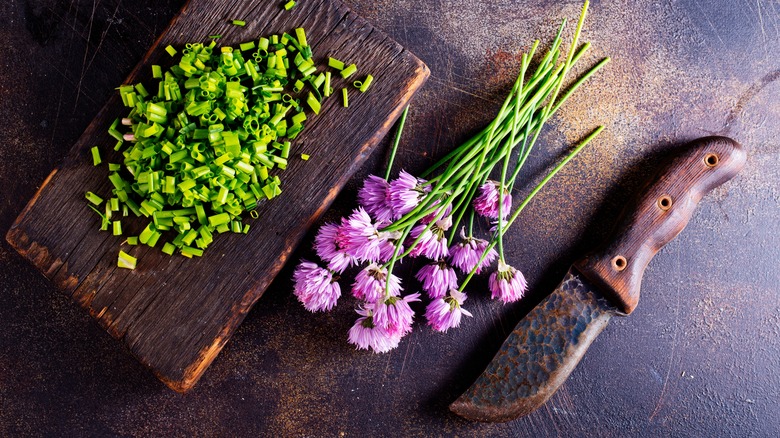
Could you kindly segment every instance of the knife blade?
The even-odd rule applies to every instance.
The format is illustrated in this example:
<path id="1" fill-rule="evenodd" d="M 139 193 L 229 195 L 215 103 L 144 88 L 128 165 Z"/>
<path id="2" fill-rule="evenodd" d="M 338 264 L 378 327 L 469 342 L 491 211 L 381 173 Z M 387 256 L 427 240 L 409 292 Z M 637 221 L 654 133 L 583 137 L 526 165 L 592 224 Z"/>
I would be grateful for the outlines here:
<path id="1" fill-rule="evenodd" d="M 745 166 L 746 154 L 740 143 L 725 137 L 705 137 L 692 142 L 646 183 L 639 197 L 624 209 L 612 238 L 607 245 L 575 262 L 557 288 L 519 322 L 486 369 L 465 393 L 450 405 L 451 411 L 472 421 L 497 422 L 508 421 L 530 413 L 545 403 L 565 381 L 613 315 L 627 316 L 636 308 L 639 299 L 641 282 L 646 267 L 656 253 L 683 230 L 701 198 L 714 188 L 733 178 Z"/>

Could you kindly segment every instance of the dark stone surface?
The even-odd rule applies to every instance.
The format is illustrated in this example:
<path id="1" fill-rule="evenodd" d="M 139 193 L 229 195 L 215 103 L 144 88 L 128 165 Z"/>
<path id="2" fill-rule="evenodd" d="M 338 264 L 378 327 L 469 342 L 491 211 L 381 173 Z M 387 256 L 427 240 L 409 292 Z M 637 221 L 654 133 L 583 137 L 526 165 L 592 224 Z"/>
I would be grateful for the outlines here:
<path id="1" fill-rule="evenodd" d="M 570 143 L 598 124 L 606 124 L 605 133 L 538 196 L 521 217 L 507 248 L 511 263 L 525 271 L 533 291 L 522 303 L 503 307 L 475 289 L 466 305 L 476 316 L 444 336 L 420 326 L 394 351 L 384 356 L 352 351 L 345 334 L 355 316 L 347 299 L 331 314 L 308 315 L 290 294 L 289 266 L 267 292 L 195 389 L 183 397 L 165 388 L 73 303 L 59 293 L 3 242 L 0 246 L 0 436 L 127 435 L 436 436 L 440 435 L 773 436 L 780 435 L 780 300 L 778 296 L 780 248 L 780 193 L 777 182 L 780 129 L 780 9 L 775 2 L 683 1 L 632 2 L 594 2 L 583 38 L 594 43 L 589 62 L 609 54 L 614 62 L 567 105 L 543 135 L 519 190 L 524 192 Z M 572 260 L 605 237 L 625 199 L 668 151 L 694 138 L 717 133 L 732 136 L 748 148 L 748 164 L 742 174 L 705 198 L 685 231 L 657 255 L 646 273 L 640 305 L 629 318 L 614 318 L 563 387 L 542 409 L 518 421 L 499 425 L 471 424 L 448 413 L 447 406 L 478 376 L 518 320 L 559 283 Z M 97 111 L 181 6 L 183 1 L 106 0 L 91 2 L 44 0 L 0 2 L 0 114 L 4 123 L 0 135 L 0 231 L 5 231 L 52 168 L 57 165 Z M 433 70 L 431 79 L 415 100 L 397 164 L 413 172 L 422 170 L 491 119 L 516 72 L 520 54 L 535 37 L 548 41 L 560 17 L 575 18 L 579 2 L 350 0 L 356 11 L 418 55 Z M 361 176 L 380 169 L 385 153 L 376 153 L 324 218 L 332 221 L 351 209 Z M 406 263 L 399 273 L 411 279 L 412 265 Z"/>

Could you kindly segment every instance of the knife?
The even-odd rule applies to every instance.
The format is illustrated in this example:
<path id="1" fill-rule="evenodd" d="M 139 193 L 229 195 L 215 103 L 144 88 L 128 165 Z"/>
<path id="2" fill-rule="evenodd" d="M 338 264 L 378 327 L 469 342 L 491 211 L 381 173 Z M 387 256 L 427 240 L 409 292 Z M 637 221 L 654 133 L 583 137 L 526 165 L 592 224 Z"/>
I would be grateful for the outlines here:
<path id="1" fill-rule="evenodd" d="M 741 145 L 727 137 L 705 137 L 691 143 L 648 182 L 635 202 L 627 205 L 622 214 L 610 243 L 574 263 L 558 287 L 518 323 L 487 368 L 470 388 L 449 406 L 453 412 L 469 420 L 488 422 L 503 422 L 528 414 L 544 404 L 565 381 L 595 339 L 614 315 L 627 316 L 637 307 L 644 270 L 654 255 L 685 228 L 700 199 L 708 192 L 732 178 L 745 166 L 746 154 Z"/>

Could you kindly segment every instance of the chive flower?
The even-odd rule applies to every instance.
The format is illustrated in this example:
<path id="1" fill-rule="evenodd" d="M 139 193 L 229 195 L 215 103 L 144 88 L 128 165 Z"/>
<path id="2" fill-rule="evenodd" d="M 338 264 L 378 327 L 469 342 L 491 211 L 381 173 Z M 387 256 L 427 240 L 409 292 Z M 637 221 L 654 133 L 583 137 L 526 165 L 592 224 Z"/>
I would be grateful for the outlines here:
<path id="1" fill-rule="evenodd" d="M 527 282 L 524 276 L 520 271 L 500 260 L 499 259 L 498 269 L 490 275 L 488 283 L 491 294 L 491 298 L 496 299 L 500 299 L 504 304 L 517 301 L 523 297 L 527 289 Z"/>
<path id="2" fill-rule="evenodd" d="M 475 211 L 479 214 L 488 218 L 497 219 L 499 215 L 499 190 L 502 184 L 496 181 L 489 180 L 479 187 L 479 195 L 474 199 L 473 204 Z M 512 203 L 511 193 L 504 187 L 501 210 L 502 219 L 509 214 Z"/>
<path id="3" fill-rule="evenodd" d="M 390 183 L 386 180 L 378 176 L 370 175 L 364 180 L 363 186 L 358 193 L 358 200 L 361 206 L 377 221 L 389 221 L 393 219 L 395 215 L 392 208 L 389 195 Z"/>
<path id="4" fill-rule="evenodd" d="M 331 310 L 336 304 L 341 295 L 341 291 L 337 280 L 330 271 L 304 259 L 296 268 L 293 274 L 294 286 L 294 294 L 307 310 L 314 312 Z"/>
<path id="5" fill-rule="evenodd" d="M 337 240 L 339 228 L 336 224 L 326 223 L 320 229 L 315 238 L 314 248 L 318 256 L 324 261 L 328 263 L 328 269 L 340 274 L 347 268 L 357 263 L 357 260 L 340 247 Z"/>
<path id="6" fill-rule="evenodd" d="M 352 293 L 355 298 L 371 302 L 375 302 L 388 296 L 399 296 L 402 290 L 400 279 L 395 275 L 388 273 L 387 268 L 381 267 L 375 263 L 371 263 L 365 268 L 360 271 L 355 277 L 355 281 L 352 286 Z"/>
<path id="7" fill-rule="evenodd" d="M 348 342 L 356 346 L 357 350 L 366 350 L 370 348 L 376 353 L 385 353 L 397 347 L 402 337 L 399 333 L 393 332 L 383 327 L 376 325 L 371 311 L 367 309 L 357 309 L 356 311 L 360 316 L 348 333 Z"/>
<path id="8" fill-rule="evenodd" d="M 449 259 L 451 264 L 462 272 L 467 274 L 474 270 L 476 274 L 480 274 L 486 268 L 491 265 L 498 255 L 497 251 L 492 248 L 488 248 L 490 242 L 471 236 L 466 237 L 465 230 L 465 226 L 460 231 L 461 241 L 455 244 L 449 248 Z M 483 255 L 487 250 L 487 254 Z"/>
<path id="9" fill-rule="evenodd" d="M 368 213 L 361 207 L 353 211 L 353 214 L 346 218 L 342 218 L 342 223 L 338 230 L 336 241 L 339 246 L 345 250 L 347 254 L 361 261 L 378 261 L 381 254 L 381 245 L 380 234 L 377 225 L 372 220 Z"/>
<path id="10" fill-rule="evenodd" d="M 460 326 L 461 320 L 463 315 L 473 317 L 471 313 L 462 307 L 467 298 L 466 294 L 455 289 L 451 289 L 446 297 L 434 299 L 427 307 L 425 315 L 429 325 L 436 331 L 445 332 L 452 328 L 456 328 Z"/>
<path id="11" fill-rule="evenodd" d="M 431 299 L 443 298 L 449 289 L 457 289 L 457 276 L 453 268 L 443 261 L 437 261 L 425 265 L 420 269 L 416 275 L 417 280 L 422 283 L 422 288 Z"/>
<path id="12" fill-rule="evenodd" d="M 409 303 L 419 301 L 420 293 L 415 293 L 402 297 L 393 296 L 377 301 L 373 306 L 373 323 L 384 328 L 394 335 L 404 336 L 412 331 L 414 312 L 409 305 Z"/>
<path id="13" fill-rule="evenodd" d="M 420 202 L 426 193 L 430 191 L 430 186 L 424 186 L 425 180 L 417 178 L 405 171 L 401 170 L 398 178 L 390 182 L 389 189 L 390 205 L 394 215 L 393 219 L 399 219 L 405 214 L 413 210 Z"/>
<path id="14" fill-rule="evenodd" d="M 442 259 L 448 256 L 447 238 L 444 233 L 452 226 L 452 218 L 448 217 L 437 221 L 431 225 L 420 224 L 413 228 L 410 234 L 411 239 L 418 241 L 417 245 L 412 248 L 410 254 L 411 257 L 424 256 L 429 259 L 434 260 Z"/>

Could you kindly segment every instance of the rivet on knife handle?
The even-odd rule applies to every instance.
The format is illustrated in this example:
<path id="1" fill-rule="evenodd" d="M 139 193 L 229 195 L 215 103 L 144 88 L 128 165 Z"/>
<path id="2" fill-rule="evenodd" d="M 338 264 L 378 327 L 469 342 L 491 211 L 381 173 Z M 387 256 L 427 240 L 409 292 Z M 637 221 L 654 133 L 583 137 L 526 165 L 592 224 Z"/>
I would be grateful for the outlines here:
<path id="1" fill-rule="evenodd" d="M 745 164 L 746 156 L 741 146 L 733 140 L 723 137 L 706 137 L 692 143 L 666 167 L 642 190 L 642 196 L 624 210 L 611 243 L 601 250 L 593 253 L 573 265 L 602 292 L 622 313 L 629 314 L 634 310 L 639 300 L 641 282 L 645 269 L 652 258 L 659 250 L 681 232 L 688 222 L 702 197 L 714 188 L 734 177 Z"/>
<path id="2" fill-rule="evenodd" d="M 519 322 L 488 366 L 469 389 L 449 406 L 452 411 L 465 418 L 477 421 L 508 421 L 531 412 L 546 402 L 566 380 L 593 341 L 606 326 L 613 315 L 630 313 L 637 305 L 641 280 L 645 268 L 655 253 L 678 234 L 687 224 L 697 204 L 704 194 L 736 175 L 745 163 L 745 152 L 736 141 L 722 137 L 709 137 L 695 141 L 648 183 L 639 199 L 624 210 L 612 243 L 576 263 L 568 272 L 559 286 Z"/>

